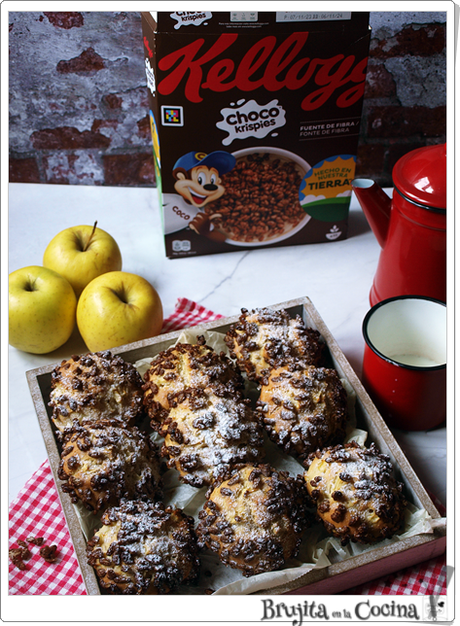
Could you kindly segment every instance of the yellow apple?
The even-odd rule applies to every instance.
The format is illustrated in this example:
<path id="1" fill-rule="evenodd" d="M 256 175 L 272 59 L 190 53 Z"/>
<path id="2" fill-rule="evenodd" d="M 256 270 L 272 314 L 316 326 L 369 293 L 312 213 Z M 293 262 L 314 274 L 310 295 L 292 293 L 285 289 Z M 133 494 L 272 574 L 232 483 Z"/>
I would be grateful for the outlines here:
<path id="1" fill-rule="evenodd" d="M 72 287 L 66 279 L 51 269 L 38 266 L 29 266 L 12 272 L 9 276 L 9 344 L 20 350 L 36 354 L 44 354 L 52 351 L 63 345 L 70 337 L 75 326 L 77 299 Z"/>
<path id="2" fill-rule="evenodd" d="M 69 281 L 78 297 L 86 286 L 96 277 L 106 272 L 122 270 L 122 258 L 117 242 L 109 233 L 97 227 L 97 221 L 93 226 L 83 225 L 67 228 L 56 235 L 50 242 L 45 251 L 43 259 L 43 265 L 59 273 Z"/>
<path id="3" fill-rule="evenodd" d="M 142 277 L 134 274 L 121 271 L 112 271 L 104 274 L 94 279 L 85 288 L 81 294 L 77 307 L 77 324 L 81 335 L 88 349 L 92 352 L 107 350 L 122 345 L 158 335 L 161 330 L 163 322 L 163 309 L 159 295 L 152 285 Z"/>

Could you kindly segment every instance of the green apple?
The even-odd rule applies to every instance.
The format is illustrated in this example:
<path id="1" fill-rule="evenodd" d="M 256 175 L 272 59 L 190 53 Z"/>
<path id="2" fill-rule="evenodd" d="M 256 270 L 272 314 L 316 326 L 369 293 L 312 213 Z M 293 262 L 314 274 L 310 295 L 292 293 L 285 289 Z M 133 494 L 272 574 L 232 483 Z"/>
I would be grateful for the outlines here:
<path id="1" fill-rule="evenodd" d="M 9 276 L 9 344 L 20 350 L 36 354 L 44 354 L 52 351 L 63 345 L 70 337 L 75 326 L 77 299 L 73 289 L 67 279 L 50 269 L 38 266 L 29 266 L 12 272 Z"/>
<path id="2" fill-rule="evenodd" d="M 78 297 L 86 286 L 95 278 L 106 272 L 122 270 L 122 258 L 117 242 L 109 233 L 97 227 L 97 221 L 93 226 L 83 225 L 67 228 L 56 235 L 49 243 L 44 253 L 43 265 L 61 274 L 69 281 Z"/>
<path id="3" fill-rule="evenodd" d="M 163 310 L 161 301 L 157 292 L 151 284 L 141 276 L 121 271 L 112 271 L 104 274 L 94 279 L 84 289 L 79 299 L 77 307 L 77 324 L 81 335 L 88 349 L 92 352 L 108 350 L 118 346 L 155 336 L 160 333 L 163 322 Z"/>

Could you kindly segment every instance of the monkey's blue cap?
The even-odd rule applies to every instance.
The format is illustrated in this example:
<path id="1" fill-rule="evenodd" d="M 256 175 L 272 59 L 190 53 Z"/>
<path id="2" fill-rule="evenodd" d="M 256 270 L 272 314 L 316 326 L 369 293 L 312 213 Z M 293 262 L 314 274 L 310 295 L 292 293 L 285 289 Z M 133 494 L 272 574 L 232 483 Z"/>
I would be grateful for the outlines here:
<path id="1" fill-rule="evenodd" d="M 194 152 L 192 151 L 179 158 L 176 162 L 173 169 L 182 168 L 186 171 L 188 171 L 199 165 L 203 165 L 209 168 L 213 167 L 222 175 L 230 171 L 235 166 L 236 160 L 232 154 L 224 151 L 215 151 L 209 154 L 202 152 Z"/>

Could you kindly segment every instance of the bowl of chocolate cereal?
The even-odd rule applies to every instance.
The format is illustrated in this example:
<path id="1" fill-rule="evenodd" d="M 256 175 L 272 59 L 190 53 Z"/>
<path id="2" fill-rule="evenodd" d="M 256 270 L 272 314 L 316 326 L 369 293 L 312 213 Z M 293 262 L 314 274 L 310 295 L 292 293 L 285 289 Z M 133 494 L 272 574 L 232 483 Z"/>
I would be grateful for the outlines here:
<path id="1" fill-rule="evenodd" d="M 222 176 L 222 183 L 225 188 L 225 194 L 205 209 L 215 228 L 227 236 L 226 242 L 233 245 L 252 247 L 276 243 L 290 237 L 302 229 L 311 218 L 300 205 L 299 189 L 305 174 L 312 168 L 307 162 L 294 153 L 275 147 L 260 146 L 240 150 L 233 153 L 237 163 L 231 171 Z"/>

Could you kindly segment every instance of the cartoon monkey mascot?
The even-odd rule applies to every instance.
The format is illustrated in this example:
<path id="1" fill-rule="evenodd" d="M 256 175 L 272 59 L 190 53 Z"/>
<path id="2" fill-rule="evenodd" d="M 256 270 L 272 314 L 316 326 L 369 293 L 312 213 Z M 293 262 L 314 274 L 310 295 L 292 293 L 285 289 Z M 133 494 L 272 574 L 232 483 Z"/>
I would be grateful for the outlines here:
<path id="1" fill-rule="evenodd" d="M 234 156 L 224 151 L 215 151 L 209 154 L 201 152 L 190 152 L 177 160 L 173 169 L 173 175 L 176 180 L 174 187 L 178 194 L 182 196 L 186 202 L 201 210 L 205 205 L 218 199 L 225 193 L 225 188 L 221 183 L 221 176 L 232 170 L 237 160 Z"/>

